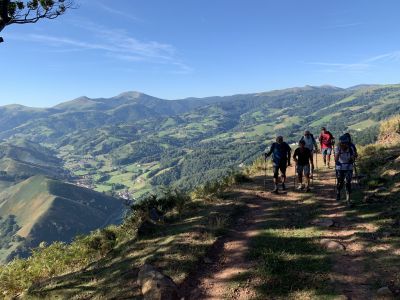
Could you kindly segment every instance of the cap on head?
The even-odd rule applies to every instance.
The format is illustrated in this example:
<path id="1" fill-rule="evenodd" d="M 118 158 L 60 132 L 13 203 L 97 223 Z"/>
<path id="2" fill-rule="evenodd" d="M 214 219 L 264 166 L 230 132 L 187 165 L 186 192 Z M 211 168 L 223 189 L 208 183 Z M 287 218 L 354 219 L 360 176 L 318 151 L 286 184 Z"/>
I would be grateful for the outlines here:
<path id="1" fill-rule="evenodd" d="M 276 140 L 278 143 L 282 143 L 283 141 L 283 136 L 277 136 Z"/>
<path id="2" fill-rule="evenodd" d="M 304 135 L 310 135 L 310 131 L 306 130 L 304 133 Z"/>

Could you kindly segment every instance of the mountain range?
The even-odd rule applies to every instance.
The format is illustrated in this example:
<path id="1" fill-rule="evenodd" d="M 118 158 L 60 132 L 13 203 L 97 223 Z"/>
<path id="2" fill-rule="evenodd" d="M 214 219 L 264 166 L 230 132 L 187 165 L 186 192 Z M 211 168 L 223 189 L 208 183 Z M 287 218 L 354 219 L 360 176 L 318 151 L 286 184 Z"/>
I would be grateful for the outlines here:
<path id="1" fill-rule="evenodd" d="M 69 242 L 75 234 L 84 233 L 117 221 L 123 213 L 123 202 L 120 198 L 137 199 L 161 186 L 169 186 L 188 191 L 214 180 L 258 157 L 277 134 L 283 135 L 289 143 L 296 143 L 304 129 L 310 129 L 317 135 L 321 126 L 326 126 L 335 136 L 349 130 L 358 144 L 368 143 L 376 139 L 379 122 L 400 112 L 400 85 L 360 85 L 345 89 L 332 86 L 310 86 L 259 93 L 245 94 L 222 97 L 190 98 L 178 100 L 164 100 L 137 92 L 127 92 L 111 98 L 95 98 L 82 97 L 48 108 L 31 108 L 19 105 L 0 106 L 0 154 L 0 229 L 5 241 L 0 247 L 0 259 L 7 260 L 16 255 L 27 255 L 30 247 L 36 246 L 42 241 L 51 242 L 57 240 Z"/>

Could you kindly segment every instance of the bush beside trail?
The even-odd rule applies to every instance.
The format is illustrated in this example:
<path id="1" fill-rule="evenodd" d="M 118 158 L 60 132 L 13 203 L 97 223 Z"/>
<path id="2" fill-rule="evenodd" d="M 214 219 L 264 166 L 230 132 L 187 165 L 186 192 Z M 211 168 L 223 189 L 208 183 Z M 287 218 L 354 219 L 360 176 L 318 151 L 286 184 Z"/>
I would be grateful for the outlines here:
<path id="1" fill-rule="evenodd" d="M 123 224 L 119 226 L 110 226 L 104 229 L 97 230 L 86 236 L 77 236 L 73 242 L 69 244 L 57 242 L 50 245 L 42 244 L 37 248 L 32 250 L 32 255 L 26 259 L 16 259 L 6 265 L 0 267 L 0 284 L 1 296 L 9 298 L 15 297 L 33 289 L 41 289 L 41 285 L 49 279 L 83 270 L 93 263 L 97 264 L 108 256 L 118 255 L 118 249 L 132 243 L 140 243 L 140 239 L 149 234 L 155 236 L 163 235 L 169 226 L 179 226 L 174 224 L 187 217 L 186 211 L 190 208 L 191 217 L 195 217 L 198 210 L 219 209 L 222 204 L 218 197 L 223 197 L 223 191 L 233 184 L 248 180 L 246 175 L 233 173 L 217 183 L 211 183 L 201 189 L 201 194 L 192 194 L 196 196 L 194 200 L 187 194 L 174 189 L 164 188 L 159 193 L 149 195 L 133 205 Z M 205 222 L 213 234 L 218 234 L 227 223 L 228 216 L 221 212 L 218 216 L 213 214 L 204 217 L 209 220 Z M 147 224 L 151 224 L 153 230 L 145 230 Z M 213 203 L 205 203 L 203 199 L 212 199 Z M 230 207 L 225 213 L 230 213 L 234 207 Z M 215 225 L 216 219 L 219 224 Z"/>

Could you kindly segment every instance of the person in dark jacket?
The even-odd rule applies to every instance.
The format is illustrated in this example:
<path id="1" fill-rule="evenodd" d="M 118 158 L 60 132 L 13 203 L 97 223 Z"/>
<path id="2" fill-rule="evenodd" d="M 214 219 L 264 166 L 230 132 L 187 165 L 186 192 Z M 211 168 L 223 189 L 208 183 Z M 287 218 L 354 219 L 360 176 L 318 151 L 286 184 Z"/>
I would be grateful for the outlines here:
<path id="1" fill-rule="evenodd" d="M 265 153 L 265 159 L 272 155 L 273 166 L 274 180 L 274 188 L 273 192 L 278 194 L 278 184 L 279 170 L 281 174 L 282 190 L 285 190 L 286 172 L 287 166 L 290 166 L 291 150 L 290 146 L 284 141 L 282 136 L 278 136 L 276 139 L 276 142 L 273 143 L 267 153 Z"/>
<path id="2" fill-rule="evenodd" d="M 298 175 L 299 186 L 298 189 L 302 191 L 306 187 L 306 192 L 310 192 L 310 175 L 314 167 L 313 161 L 313 157 L 312 153 L 310 149 L 306 147 L 306 142 L 303 140 L 299 140 L 299 147 L 295 151 L 293 157 L 294 162 L 295 160 L 296 166 L 296 171 Z M 306 184 L 304 187 L 303 180 L 303 173 L 306 180 Z"/>

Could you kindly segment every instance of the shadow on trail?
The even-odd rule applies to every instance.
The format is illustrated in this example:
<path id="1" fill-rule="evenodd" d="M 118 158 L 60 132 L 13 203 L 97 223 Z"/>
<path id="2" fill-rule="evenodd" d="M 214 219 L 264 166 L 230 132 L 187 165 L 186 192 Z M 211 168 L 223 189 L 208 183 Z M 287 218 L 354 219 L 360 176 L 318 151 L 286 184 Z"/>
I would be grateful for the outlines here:
<path id="1" fill-rule="evenodd" d="M 302 295 L 309 296 L 332 295 L 333 291 L 325 284 L 329 278 L 329 272 L 331 268 L 331 262 L 329 254 L 323 251 L 318 243 L 319 236 L 315 227 L 311 225 L 311 221 L 321 216 L 324 212 L 314 193 L 302 193 L 294 192 L 289 188 L 288 194 L 274 195 L 265 192 L 262 197 L 266 204 L 260 217 L 264 220 L 260 224 L 263 228 L 258 235 L 251 239 L 251 250 L 248 258 L 257 262 L 257 273 L 251 270 L 248 277 L 261 277 L 260 281 L 256 287 L 260 294 L 273 298 L 277 297 L 285 299 Z M 254 179 L 256 184 L 263 181 L 264 177 L 259 177 Z M 266 189 L 272 188 L 270 183 Z M 316 184 L 313 189 L 319 189 Z"/>

